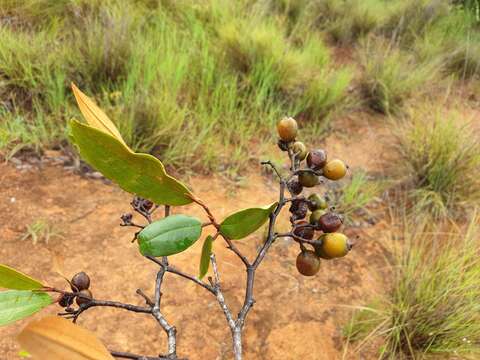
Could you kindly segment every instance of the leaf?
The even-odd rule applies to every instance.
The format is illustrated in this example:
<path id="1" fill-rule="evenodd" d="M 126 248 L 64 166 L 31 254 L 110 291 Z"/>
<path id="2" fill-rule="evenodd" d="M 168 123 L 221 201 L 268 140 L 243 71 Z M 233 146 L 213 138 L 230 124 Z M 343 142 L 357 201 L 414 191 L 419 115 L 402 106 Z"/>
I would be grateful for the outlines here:
<path id="1" fill-rule="evenodd" d="M 114 359 L 110 353 L 97 337 L 87 330 L 63 318 L 55 316 L 50 316 L 37 321 L 32 322 L 27 325 L 17 337 L 22 347 L 26 349 L 35 359 L 62 360 L 112 360 Z"/>
<path id="2" fill-rule="evenodd" d="M 276 201 L 270 205 L 262 207 L 244 209 L 229 216 L 220 224 L 220 232 L 229 239 L 242 239 L 260 228 L 267 220 L 276 207 L 278 203 Z"/>
<path id="3" fill-rule="evenodd" d="M 201 235 L 202 225 L 200 220 L 196 218 L 184 215 L 172 215 L 158 221 L 153 222 L 146 227 L 139 233 L 137 238 L 139 245 L 140 252 L 144 255 L 148 255 L 157 257 L 162 256 L 167 256 L 179 253 L 183 251 L 195 243 Z"/>
<path id="4" fill-rule="evenodd" d="M 199 271 L 199 278 L 201 279 L 205 276 L 208 271 L 210 262 L 210 257 L 212 248 L 213 238 L 212 236 L 208 235 L 203 244 L 202 249 L 200 262 Z"/>
<path id="5" fill-rule="evenodd" d="M 70 125 L 71 138 L 78 147 L 82 158 L 108 178 L 115 182 L 123 189 L 128 192 L 133 193 L 150 200 L 157 204 L 174 205 L 183 205 L 191 203 L 190 191 L 181 183 L 167 174 L 163 165 L 159 160 L 149 154 L 135 153 L 115 138 L 103 132 L 92 127 L 73 120 Z"/>
<path id="6" fill-rule="evenodd" d="M 76 100 L 79 108 L 87 122 L 91 126 L 112 136 L 118 140 L 123 144 L 127 146 L 118 130 L 111 120 L 107 116 L 91 99 L 78 89 L 74 83 L 70 83 Z"/>
<path id="7" fill-rule="evenodd" d="M 49 294 L 41 291 L 19 290 L 10 290 L 6 291 L 0 292 L 0 326 L 6 325 L 15 321 L 28 317 L 54 302 Z"/>
<path id="8" fill-rule="evenodd" d="M 27 275 L 5 265 L 0 264 L 0 288 L 14 289 L 19 290 L 33 290 L 42 288 L 44 286 L 39 281 L 32 278 Z"/>

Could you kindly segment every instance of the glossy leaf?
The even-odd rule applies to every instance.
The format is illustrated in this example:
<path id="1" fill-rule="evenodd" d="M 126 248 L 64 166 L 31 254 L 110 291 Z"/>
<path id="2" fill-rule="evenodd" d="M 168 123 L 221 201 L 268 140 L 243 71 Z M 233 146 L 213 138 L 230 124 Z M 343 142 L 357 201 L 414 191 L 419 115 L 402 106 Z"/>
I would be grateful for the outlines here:
<path id="1" fill-rule="evenodd" d="M 138 235 L 137 239 L 139 244 L 140 252 L 144 255 L 148 255 L 157 257 L 162 256 L 167 256 L 179 253 L 183 251 L 195 243 L 201 235 L 202 225 L 200 220 L 196 218 L 184 215 L 172 215 L 160 220 L 153 222 L 143 229 Z"/>
<path id="2" fill-rule="evenodd" d="M 210 258 L 212 247 L 213 240 L 212 236 L 208 235 L 203 244 L 202 249 L 200 262 L 199 271 L 199 278 L 201 279 L 205 276 L 208 271 L 210 263 Z"/>
<path id="3" fill-rule="evenodd" d="M 62 360 L 112 360 L 114 359 L 110 353 L 97 337 L 87 330 L 63 318 L 55 316 L 50 316 L 37 321 L 32 322 L 25 327 L 22 332 L 18 335 L 18 339 L 22 347 L 28 351 L 35 359 Z"/>
<path id="4" fill-rule="evenodd" d="M 33 290 L 42 288 L 44 286 L 39 281 L 32 278 L 27 275 L 5 265 L 0 264 L 0 288 L 12 289 L 21 290 Z"/>
<path id="5" fill-rule="evenodd" d="M 126 191 L 148 199 L 158 204 L 173 205 L 183 205 L 193 202 L 189 196 L 190 192 L 183 184 L 167 174 L 162 163 L 152 155 L 133 152 L 118 140 L 104 132 L 74 120 L 70 124 L 71 139 L 77 146 L 83 159 L 108 178 L 115 182 Z"/>
<path id="6" fill-rule="evenodd" d="M 32 315 L 47 306 L 53 303 L 53 300 L 49 294 L 40 291 L 20 290 L 10 290 L 6 291 L 0 292 L 0 326 L 6 325 L 18 320 L 25 318 Z"/>
<path id="7" fill-rule="evenodd" d="M 249 235 L 258 229 L 268 220 L 269 216 L 275 209 L 278 203 L 277 202 L 264 207 L 250 208 L 239 211 L 227 217 L 220 225 L 220 232 L 229 239 L 241 239 Z"/>
<path id="8" fill-rule="evenodd" d="M 75 84 L 72 83 L 71 86 L 76 100 L 79 108 L 83 115 L 89 125 L 114 137 L 126 146 L 127 146 L 117 128 L 104 112 L 87 96 L 77 88 Z"/>

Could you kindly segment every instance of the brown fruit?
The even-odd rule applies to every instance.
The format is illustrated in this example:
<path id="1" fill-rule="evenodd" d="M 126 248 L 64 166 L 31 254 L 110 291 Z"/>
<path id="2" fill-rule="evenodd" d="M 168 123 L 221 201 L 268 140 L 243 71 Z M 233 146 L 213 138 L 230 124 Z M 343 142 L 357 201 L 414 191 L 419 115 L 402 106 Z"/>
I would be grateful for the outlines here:
<path id="1" fill-rule="evenodd" d="M 336 258 L 345 256 L 349 251 L 351 247 L 350 246 L 348 239 L 343 233 L 332 233 L 324 234 L 318 239 L 323 241 L 321 246 L 315 246 L 316 252 L 317 250 L 317 255 L 323 254 L 326 258 Z"/>
<path id="2" fill-rule="evenodd" d="M 79 291 L 84 290 L 89 288 L 90 284 L 90 279 L 88 275 L 84 272 L 83 271 L 74 275 L 71 280 L 71 285 L 72 291 L 76 292 Z"/>
<path id="3" fill-rule="evenodd" d="M 294 141 L 296 137 L 298 132 L 298 125 L 295 119 L 294 119 L 290 117 L 285 117 L 279 121 L 277 125 L 277 130 L 280 138 L 285 141 L 288 142 Z"/>
<path id="4" fill-rule="evenodd" d="M 305 276 L 313 276 L 319 272 L 320 266 L 320 260 L 313 250 L 307 250 L 301 252 L 297 257 L 296 262 L 296 266 L 299 273 Z"/>
<path id="5" fill-rule="evenodd" d="M 299 141 L 297 141 L 293 144 L 292 149 L 293 153 L 296 155 L 296 159 L 301 161 L 305 159 L 307 155 L 308 152 L 306 147 L 304 143 Z"/>
<path id="6" fill-rule="evenodd" d="M 287 142 L 281 139 L 279 139 L 277 143 L 278 147 L 283 151 L 287 151 L 289 147 Z"/>
<path id="7" fill-rule="evenodd" d="M 343 222 L 341 217 L 337 214 L 336 213 L 328 212 L 321 216 L 318 221 L 318 225 L 320 229 L 321 230 L 326 233 L 331 233 L 335 232 L 341 227 Z"/>
<path id="8" fill-rule="evenodd" d="M 298 180 L 299 179 L 293 179 L 288 182 L 287 187 L 290 192 L 292 195 L 296 195 L 300 194 L 303 190 L 303 187 Z"/>
<path id="9" fill-rule="evenodd" d="M 73 303 L 73 296 L 70 294 L 63 294 L 60 299 L 59 301 L 59 305 L 64 308 L 68 307 L 69 306 Z"/>
<path id="10" fill-rule="evenodd" d="M 325 150 L 321 149 L 317 149 L 309 152 L 307 156 L 307 163 L 308 167 L 314 170 L 319 170 L 321 169 L 326 165 L 327 161 L 327 154 Z"/>
<path id="11" fill-rule="evenodd" d="M 77 305 L 82 306 L 80 305 L 88 303 L 93 299 L 93 295 L 91 291 L 87 289 L 86 289 L 79 291 L 79 295 L 77 295 L 76 300 Z"/>
<path id="12" fill-rule="evenodd" d="M 314 228 L 310 226 L 309 222 L 302 220 L 295 224 L 295 228 L 294 229 L 293 234 L 304 239 L 310 240 L 313 239 L 314 235 Z"/>
<path id="13" fill-rule="evenodd" d="M 301 171 L 298 176 L 299 181 L 302 186 L 307 187 L 313 187 L 317 185 L 318 183 L 318 176 L 309 171 Z"/>
<path id="14" fill-rule="evenodd" d="M 326 213 L 325 210 L 321 209 L 320 209 L 313 211 L 310 216 L 309 221 L 310 219 L 310 224 L 314 225 L 318 225 L 318 220 L 319 222 L 320 217 Z"/>
<path id="15" fill-rule="evenodd" d="M 307 202 L 303 199 L 296 199 L 291 202 L 291 205 L 289 209 L 289 210 L 294 216 L 296 220 L 305 218 L 308 212 L 308 207 Z"/>
<path id="16" fill-rule="evenodd" d="M 308 203 L 310 211 L 314 211 L 320 209 L 325 209 L 329 206 L 328 205 L 325 199 L 318 194 L 312 194 L 308 197 L 309 203 Z"/>
<path id="17" fill-rule="evenodd" d="M 323 171 L 323 176 L 331 180 L 338 180 L 344 177 L 347 171 L 347 167 L 345 163 L 339 159 L 335 159 L 330 161 L 324 166 Z"/>

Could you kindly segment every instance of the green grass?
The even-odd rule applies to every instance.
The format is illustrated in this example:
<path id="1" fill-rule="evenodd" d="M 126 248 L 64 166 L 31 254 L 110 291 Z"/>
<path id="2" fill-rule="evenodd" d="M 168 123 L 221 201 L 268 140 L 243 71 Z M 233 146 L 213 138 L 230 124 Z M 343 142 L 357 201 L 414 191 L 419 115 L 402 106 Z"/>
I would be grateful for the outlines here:
<path id="1" fill-rule="evenodd" d="M 393 269 L 395 276 L 390 291 L 385 297 L 375 300 L 371 306 L 360 308 L 354 314 L 350 322 L 343 330 L 346 338 L 354 342 L 351 346 L 358 347 L 373 339 L 382 339 L 383 344 L 379 350 L 381 358 L 394 359 L 421 358 L 425 355 L 460 358 L 477 358 L 480 353 L 480 320 L 479 316 L 480 304 L 478 300 L 480 296 L 480 265 L 478 235 L 480 218 L 474 214 L 469 225 L 446 233 L 422 225 L 421 220 L 407 227 L 402 236 L 404 240 L 403 248 Z"/>
<path id="2" fill-rule="evenodd" d="M 480 201 L 480 148 L 478 136 L 471 128 L 461 114 L 452 110 L 448 113 L 426 107 L 422 110 L 417 110 L 412 113 L 411 119 L 399 126 L 398 135 L 398 153 L 401 157 L 398 169 L 400 175 L 405 177 L 409 183 L 411 198 L 416 212 L 429 212 L 434 218 L 451 217 L 455 218 L 465 214 L 465 210 Z"/>
<path id="3" fill-rule="evenodd" d="M 300 118 L 311 140 L 324 134 L 331 117 L 347 104 L 346 91 L 352 77 L 352 69 L 335 67 L 319 33 L 312 32 L 301 44 L 291 39 L 281 17 L 273 16 L 257 7 L 250 8 L 249 2 L 207 1 L 201 6 L 191 1 L 166 3 L 161 5 L 146 1 L 124 3 L 75 0 L 67 1 L 36 0 L 31 2 L 10 0 L 2 9 L 4 15 L 20 21 L 0 26 L 0 92 L 3 102 L 2 117 L 24 119 L 20 125 L 1 121 L 0 130 L 2 137 L 0 152 L 11 154 L 22 147 L 48 147 L 65 139 L 64 127 L 68 119 L 79 116 L 69 89 L 72 80 L 85 92 L 94 98 L 118 126 L 125 139 L 134 149 L 150 152 L 158 156 L 167 164 L 181 171 L 202 171 L 223 170 L 234 173 L 244 170 L 248 164 L 266 151 L 267 147 L 254 144 L 274 143 L 273 123 L 286 114 Z M 36 127 L 52 129 L 47 136 Z"/>

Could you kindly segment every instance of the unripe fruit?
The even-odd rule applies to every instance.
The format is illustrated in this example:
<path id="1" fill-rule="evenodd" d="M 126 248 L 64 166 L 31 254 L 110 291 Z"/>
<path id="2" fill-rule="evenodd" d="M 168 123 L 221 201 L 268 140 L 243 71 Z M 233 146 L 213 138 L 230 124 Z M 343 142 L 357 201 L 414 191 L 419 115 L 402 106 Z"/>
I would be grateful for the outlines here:
<path id="1" fill-rule="evenodd" d="M 318 194 L 312 194 L 308 197 L 309 203 L 309 208 L 312 212 L 313 211 L 320 209 L 325 209 L 329 206 L 328 205 L 325 199 Z"/>
<path id="2" fill-rule="evenodd" d="M 313 239 L 314 235 L 314 231 L 313 227 L 309 226 L 309 225 L 308 221 L 303 220 L 294 225 L 296 226 L 294 229 L 293 234 L 304 239 L 310 240 Z"/>
<path id="3" fill-rule="evenodd" d="M 345 163 L 339 159 L 335 159 L 328 162 L 323 169 L 323 176 L 331 180 L 338 180 L 344 177 L 347 171 L 347 167 Z"/>
<path id="4" fill-rule="evenodd" d="M 333 233 L 337 231 L 342 225 L 343 222 L 341 217 L 337 214 L 336 213 L 328 212 L 321 216 L 318 221 L 318 225 L 320 229 L 321 230 L 326 233 Z"/>
<path id="5" fill-rule="evenodd" d="M 309 221 L 310 219 L 310 224 L 314 225 L 318 225 L 318 220 L 319 222 L 320 217 L 326 213 L 325 210 L 321 209 L 320 209 L 313 211 L 310 216 Z"/>
<path id="6" fill-rule="evenodd" d="M 89 288 L 90 284 L 90 279 L 88 275 L 84 272 L 83 271 L 74 275 L 72 279 L 71 280 L 71 285 L 72 291 L 76 292 L 79 291 L 84 290 Z"/>
<path id="7" fill-rule="evenodd" d="M 285 141 L 281 139 L 279 139 L 277 143 L 278 147 L 283 151 L 287 151 L 289 147 L 288 142 Z"/>
<path id="8" fill-rule="evenodd" d="M 320 260 L 313 250 L 307 250 L 301 252 L 297 257 L 296 262 L 296 266 L 299 273 L 305 276 L 313 276 L 317 274 L 320 268 Z"/>
<path id="9" fill-rule="evenodd" d="M 337 233 L 330 233 L 324 234 L 318 239 L 322 241 L 322 245 L 318 248 L 318 250 L 316 246 L 317 253 L 319 256 L 322 254 L 327 257 L 334 258 L 342 257 L 346 255 L 350 250 L 350 246 L 348 242 L 348 238 L 344 234 L 336 232 Z"/>
<path id="10" fill-rule="evenodd" d="M 307 149 L 304 143 L 299 141 L 297 141 L 293 144 L 292 149 L 293 153 L 296 155 L 296 159 L 301 161 L 305 159 L 308 153 Z"/>
<path id="11" fill-rule="evenodd" d="M 277 125 L 277 130 L 280 138 L 285 141 L 290 142 L 294 140 L 297 135 L 298 131 L 298 125 L 295 119 L 294 119 L 290 117 L 285 117 L 279 121 Z"/>
<path id="12" fill-rule="evenodd" d="M 289 191 L 292 195 L 296 195 L 300 194 L 303 190 L 303 187 L 298 180 L 299 179 L 293 179 L 288 182 L 287 187 Z"/>
<path id="13" fill-rule="evenodd" d="M 308 212 L 308 207 L 307 202 L 303 199 L 296 199 L 291 202 L 291 205 L 289 209 L 289 210 L 294 216 L 296 220 L 305 218 Z"/>
<path id="14" fill-rule="evenodd" d="M 326 165 L 327 161 L 327 154 L 325 150 L 321 149 L 317 149 L 309 152 L 307 156 L 307 163 L 308 167 L 314 170 L 319 170 L 323 168 Z"/>
<path id="15" fill-rule="evenodd" d="M 93 295 L 91 291 L 87 289 L 86 289 L 79 291 L 79 295 L 82 295 L 76 297 L 76 301 L 77 305 L 82 306 L 80 305 L 88 303 L 93 299 Z"/>
<path id="16" fill-rule="evenodd" d="M 318 183 L 318 176 L 309 171 L 301 171 L 298 176 L 299 181 L 302 186 L 307 187 L 313 187 L 317 185 Z"/>

